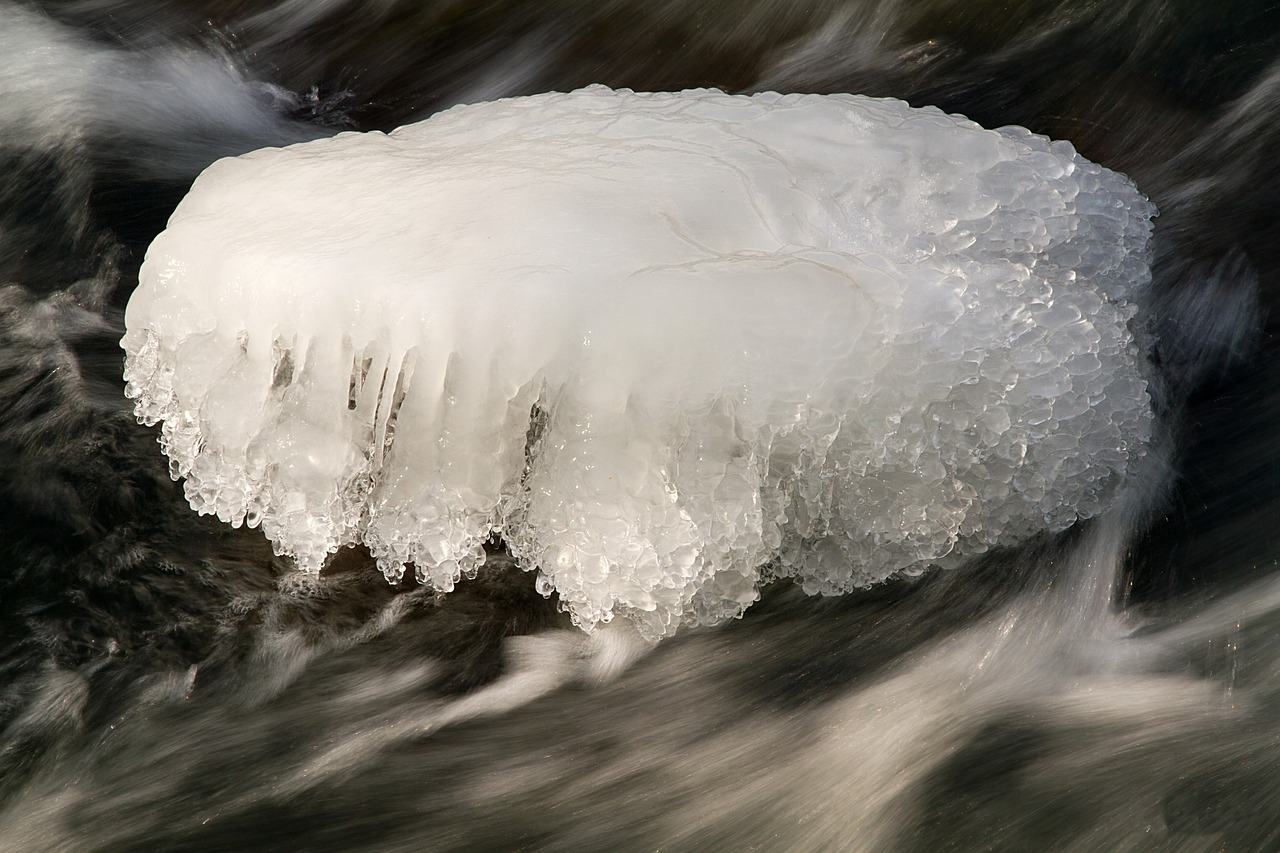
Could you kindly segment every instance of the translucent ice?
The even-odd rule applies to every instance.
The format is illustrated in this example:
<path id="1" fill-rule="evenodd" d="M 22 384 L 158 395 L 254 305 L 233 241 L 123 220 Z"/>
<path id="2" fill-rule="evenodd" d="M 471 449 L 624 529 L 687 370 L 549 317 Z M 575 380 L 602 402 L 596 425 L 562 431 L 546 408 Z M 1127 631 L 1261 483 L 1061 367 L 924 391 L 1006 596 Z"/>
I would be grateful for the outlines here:
<path id="1" fill-rule="evenodd" d="M 260 525 L 277 549 L 311 572 L 343 544 L 364 542 L 392 580 L 411 562 L 421 580 L 445 591 L 484 560 L 483 544 L 496 532 L 584 629 L 623 614 L 648 638 L 738 615 L 755 599 L 762 576 L 795 576 L 808 592 L 834 593 L 960 559 L 1101 513 L 1149 441 L 1151 417 L 1141 352 L 1132 330 L 1136 299 L 1147 281 L 1151 207 L 1127 179 L 1080 158 L 1071 147 L 1013 127 L 990 132 L 958 116 L 860 96 L 645 94 L 596 88 L 459 107 L 389 134 L 353 134 L 222 160 L 205 171 L 150 249 L 127 314 L 127 388 L 143 423 L 163 422 L 161 442 L 193 508 L 235 524 Z"/>

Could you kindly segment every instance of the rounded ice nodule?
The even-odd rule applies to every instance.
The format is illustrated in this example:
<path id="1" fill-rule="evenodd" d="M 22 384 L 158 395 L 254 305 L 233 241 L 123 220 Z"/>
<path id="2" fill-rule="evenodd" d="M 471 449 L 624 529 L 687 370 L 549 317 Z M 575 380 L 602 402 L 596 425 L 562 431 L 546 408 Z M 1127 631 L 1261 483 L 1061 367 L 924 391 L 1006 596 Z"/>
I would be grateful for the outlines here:
<path id="1" fill-rule="evenodd" d="M 1142 352 L 1132 332 L 1136 298 L 1149 281 L 1150 205 L 1128 179 L 1083 159 L 1070 147 L 1013 127 L 992 131 L 938 110 L 852 95 L 727 95 L 717 91 L 647 94 L 596 88 L 458 107 L 391 133 L 355 133 L 219 161 L 201 175 L 150 249 L 126 316 L 126 387 L 142 423 L 163 422 L 161 442 L 193 508 L 234 524 L 260 525 L 279 551 L 313 572 L 342 544 L 364 542 L 393 580 L 411 563 L 421 580 L 445 591 L 484 560 L 483 544 L 496 532 L 585 629 L 623 615 L 649 638 L 739 615 L 756 598 L 763 565 L 814 592 L 836 593 L 1061 529 L 1104 510 L 1149 440 L 1151 417 Z"/>

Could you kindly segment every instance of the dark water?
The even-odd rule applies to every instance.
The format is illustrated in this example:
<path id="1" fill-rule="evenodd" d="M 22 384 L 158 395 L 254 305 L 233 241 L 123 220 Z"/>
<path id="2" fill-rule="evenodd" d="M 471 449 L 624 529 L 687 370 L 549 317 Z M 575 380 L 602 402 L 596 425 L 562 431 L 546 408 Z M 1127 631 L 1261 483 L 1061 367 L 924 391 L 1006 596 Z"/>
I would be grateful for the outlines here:
<path id="1" fill-rule="evenodd" d="M 22 851 L 471 850 L 1280 851 L 1280 347 L 1272 318 L 1280 315 L 1280 6 L 1273 2 L 938 0 L 868 2 L 559 0 L 310 0 L 81 0 L 18 4 L 0 3 L 0 850 Z M 394 589 L 355 551 L 310 583 L 274 559 L 261 536 L 194 516 L 169 478 L 153 434 L 135 424 L 121 392 L 121 317 L 145 247 L 202 166 L 219 156 L 349 129 L 390 128 L 455 103 L 593 83 L 655 90 L 695 86 L 890 95 L 1071 140 L 1085 156 L 1130 174 L 1159 207 L 1153 305 L 1164 467 L 1156 466 L 1113 517 L 965 568 L 825 601 L 779 585 L 739 623 L 674 638 L 619 674 L 609 648 L 589 647 L 499 552 L 477 580 L 440 599 L 408 583 Z"/>

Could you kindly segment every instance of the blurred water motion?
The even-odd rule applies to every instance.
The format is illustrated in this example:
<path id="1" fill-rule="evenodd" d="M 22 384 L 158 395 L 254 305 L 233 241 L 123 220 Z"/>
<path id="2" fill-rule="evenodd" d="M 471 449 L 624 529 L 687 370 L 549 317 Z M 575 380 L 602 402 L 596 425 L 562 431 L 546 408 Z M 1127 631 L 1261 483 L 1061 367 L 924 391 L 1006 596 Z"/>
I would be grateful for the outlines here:
<path id="1" fill-rule="evenodd" d="M 749 2 L 234 2 L 70 0 L 0 6 L 0 667 L 0 850 L 1102 850 L 1280 850 L 1280 533 L 1280 400 L 1276 316 L 1280 193 L 1280 12 L 1269 2 Z M 1129 174 L 1159 207 L 1153 307 L 1165 467 L 1136 485 L 1126 512 L 966 567 L 824 601 L 779 584 L 738 623 L 674 638 L 631 666 L 581 639 L 498 549 L 477 580 L 440 599 L 408 582 L 391 589 L 360 552 L 345 552 L 314 582 L 273 559 L 262 536 L 194 516 L 169 478 L 152 433 L 136 425 L 120 391 L 122 313 L 145 248 L 198 171 L 218 156 L 347 130 L 388 129 L 452 104 L 596 83 L 659 91 L 694 86 L 889 95 L 1070 140 L 1086 157 Z"/>

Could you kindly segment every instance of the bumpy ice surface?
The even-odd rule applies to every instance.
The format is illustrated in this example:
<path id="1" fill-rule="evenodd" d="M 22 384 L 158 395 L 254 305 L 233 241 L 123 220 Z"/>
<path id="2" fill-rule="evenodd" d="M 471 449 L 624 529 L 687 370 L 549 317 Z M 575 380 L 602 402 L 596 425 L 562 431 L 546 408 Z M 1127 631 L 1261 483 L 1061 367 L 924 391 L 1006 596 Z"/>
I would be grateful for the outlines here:
<path id="1" fill-rule="evenodd" d="M 150 249 L 127 314 L 127 389 L 144 424 L 163 422 L 161 442 L 193 508 L 235 524 L 259 525 L 281 553 L 313 572 L 340 546 L 364 542 L 393 581 L 412 563 L 420 580 L 446 591 L 484 560 L 483 544 L 496 532 L 584 629 L 626 615 L 648 638 L 738 615 L 755 599 L 762 576 L 795 576 L 810 593 L 834 593 L 960 559 L 1101 513 L 1149 440 L 1150 407 L 1132 324 L 1135 297 L 1149 280 L 1147 245 L 1153 209 L 1126 178 L 1084 160 L 1069 146 L 1012 127 L 990 132 L 965 119 L 895 101 L 852 96 L 645 94 L 596 88 L 459 107 L 389 134 L 353 134 L 219 161 L 203 173 Z"/>

